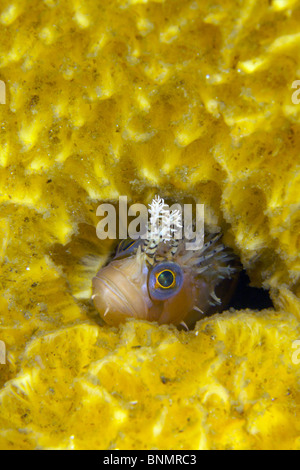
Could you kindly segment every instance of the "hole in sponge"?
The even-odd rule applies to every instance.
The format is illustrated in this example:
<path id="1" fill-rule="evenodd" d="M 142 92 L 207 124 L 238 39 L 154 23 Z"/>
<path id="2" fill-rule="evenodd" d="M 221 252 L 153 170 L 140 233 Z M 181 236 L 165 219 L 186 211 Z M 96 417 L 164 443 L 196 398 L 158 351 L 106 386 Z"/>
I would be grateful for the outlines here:
<path id="1" fill-rule="evenodd" d="M 247 308 L 254 310 L 261 310 L 269 308 L 274 308 L 274 306 L 267 290 L 263 288 L 259 288 L 250 286 L 250 279 L 245 270 L 243 270 L 240 274 L 234 295 L 232 297 L 228 306 L 228 309 L 233 308 L 236 310 L 248 309 Z"/>

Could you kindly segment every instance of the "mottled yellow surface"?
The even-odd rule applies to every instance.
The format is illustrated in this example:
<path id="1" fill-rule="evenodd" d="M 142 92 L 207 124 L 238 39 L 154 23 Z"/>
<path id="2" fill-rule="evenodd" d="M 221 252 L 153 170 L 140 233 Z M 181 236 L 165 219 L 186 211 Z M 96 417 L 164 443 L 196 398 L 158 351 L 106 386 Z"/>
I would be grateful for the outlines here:
<path id="1" fill-rule="evenodd" d="M 296 0 L 84 0 L 0 0 L 0 78 L 6 85 L 6 104 L 0 104 L 0 259 L 1 263 L 0 340 L 6 344 L 6 364 L 0 366 L 0 449 L 31 449 L 155 449 L 300 449 L 300 369 L 292 343 L 300 338 L 300 235 L 299 193 L 300 189 L 300 105 L 292 103 L 292 83 L 300 77 L 300 7 Z M 116 330 L 102 325 L 90 301 L 91 279 L 114 245 L 97 240 L 95 229 L 97 223 L 96 208 L 100 201 L 116 201 L 119 195 L 127 195 L 130 202 L 147 202 L 157 192 L 163 197 L 206 203 L 206 221 L 223 229 L 226 242 L 238 253 L 254 285 L 270 288 L 275 310 L 229 312 L 200 321 L 194 331 L 180 333 L 174 328 L 132 320 Z"/>

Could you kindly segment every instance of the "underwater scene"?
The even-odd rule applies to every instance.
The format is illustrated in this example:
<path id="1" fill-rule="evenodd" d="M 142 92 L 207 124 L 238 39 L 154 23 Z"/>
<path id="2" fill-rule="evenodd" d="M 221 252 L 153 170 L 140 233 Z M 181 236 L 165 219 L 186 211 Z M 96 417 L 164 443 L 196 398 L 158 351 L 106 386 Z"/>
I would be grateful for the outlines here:
<path id="1" fill-rule="evenodd" d="M 0 450 L 196 451 L 201 450 L 300 450 L 300 2 L 293 0 L 0 0 Z"/>

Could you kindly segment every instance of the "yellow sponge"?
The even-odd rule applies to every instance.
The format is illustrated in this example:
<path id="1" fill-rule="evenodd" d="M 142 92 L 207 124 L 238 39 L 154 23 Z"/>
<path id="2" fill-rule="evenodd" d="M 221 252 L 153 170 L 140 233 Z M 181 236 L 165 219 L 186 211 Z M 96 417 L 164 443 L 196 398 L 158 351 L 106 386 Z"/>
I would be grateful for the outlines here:
<path id="1" fill-rule="evenodd" d="M 296 0 L 226 2 L 219 0 L 43 0 L 2 0 L 0 8 L 0 79 L 6 90 L 6 105 L 0 98 L 0 340 L 6 345 L 6 364 L 0 364 L 0 449 L 147 449 L 280 449 L 299 449 L 299 372 L 296 341 L 300 339 L 299 325 L 300 311 L 300 222 L 299 199 L 300 105 L 292 101 L 293 83 L 300 78 L 299 33 L 300 10 Z M 225 242 L 236 251 L 255 286 L 269 289 L 275 308 L 262 311 L 232 311 L 200 321 L 194 331 L 186 332 L 145 322 L 129 321 L 118 330 L 102 325 L 90 301 L 92 277 L 114 249 L 114 242 L 96 239 L 96 208 L 101 201 L 117 202 L 119 195 L 127 195 L 129 202 L 147 203 L 154 194 L 177 201 L 192 201 L 206 204 L 206 222 L 222 228 Z"/>

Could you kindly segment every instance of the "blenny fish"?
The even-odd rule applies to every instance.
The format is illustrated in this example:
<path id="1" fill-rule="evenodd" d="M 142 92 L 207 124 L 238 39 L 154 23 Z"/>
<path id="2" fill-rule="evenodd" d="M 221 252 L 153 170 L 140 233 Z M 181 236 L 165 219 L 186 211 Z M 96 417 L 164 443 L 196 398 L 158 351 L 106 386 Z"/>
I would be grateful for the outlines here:
<path id="1" fill-rule="evenodd" d="M 93 302 L 103 320 L 109 325 L 116 326 L 128 318 L 132 318 L 158 322 L 158 324 L 172 324 L 190 329 L 197 320 L 213 313 L 221 311 L 225 308 L 232 293 L 238 269 L 235 256 L 232 252 L 221 243 L 222 233 L 205 233 L 204 241 L 200 249 L 186 250 L 186 238 L 177 239 L 166 234 L 162 229 L 158 229 L 153 236 L 153 230 L 148 229 L 147 237 L 143 239 L 132 239 L 122 240 L 118 247 L 114 258 L 105 266 L 101 268 L 92 281 L 93 289 Z M 150 205 L 150 220 L 157 222 L 166 214 L 164 200 L 157 196 Z M 179 213 L 173 212 L 171 216 L 173 229 L 172 234 L 176 233 L 176 228 L 182 227 Z"/>

